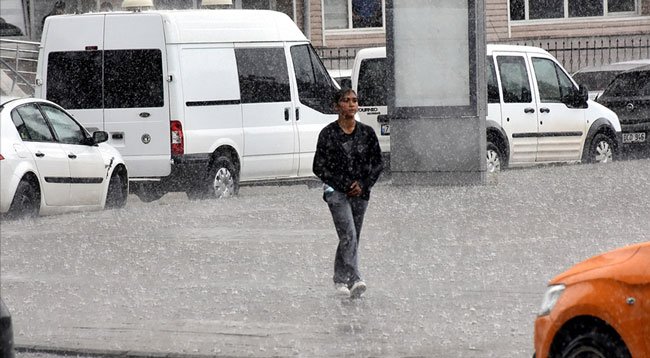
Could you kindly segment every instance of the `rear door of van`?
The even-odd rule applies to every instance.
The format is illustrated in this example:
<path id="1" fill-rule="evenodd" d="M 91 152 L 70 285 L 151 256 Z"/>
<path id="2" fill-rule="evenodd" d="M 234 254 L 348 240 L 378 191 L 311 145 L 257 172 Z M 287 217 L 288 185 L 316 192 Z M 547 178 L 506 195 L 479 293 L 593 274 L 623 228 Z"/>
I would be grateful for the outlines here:
<path id="1" fill-rule="evenodd" d="M 170 174 L 170 120 L 168 83 L 165 79 L 167 71 L 165 44 L 162 18 L 159 14 L 136 13 L 106 14 L 105 25 L 104 56 L 104 128 L 109 134 L 109 143 L 119 150 L 127 163 L 130 178 L 147 177 L 162 177 Z"/>
<path id="2" fill-rule="evenodd" d="M 35 96 L 53 101 L 66 109 L 83 125 L 91 132 L 104 129 L 103 121 L 102 78 L 104 15 L 85 15 L 83 16 L 65 16 L 47 17 L 42 38 L 42 48 L 39 55 L 38 72 L 38 78 L 43 85 L 36 88 Z"/>

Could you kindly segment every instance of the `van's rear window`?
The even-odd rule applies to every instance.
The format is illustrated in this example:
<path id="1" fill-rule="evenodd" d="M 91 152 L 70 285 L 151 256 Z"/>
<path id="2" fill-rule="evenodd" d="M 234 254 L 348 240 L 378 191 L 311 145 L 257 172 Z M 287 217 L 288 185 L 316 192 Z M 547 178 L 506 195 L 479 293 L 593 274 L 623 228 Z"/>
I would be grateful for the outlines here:
<path id="1" fill-rule="evenodd" d="M 102 52 L 98 51 L 71 51 L 69 52 L 53 52 L 49 54 L 48 59 L 46 87 L 46 98 L 68 109 L 81 109 L 102 108 Z"/>
<path id="2" fill-rule="evenodd" d="M 357 94 L 360 106 L 386 106 L 387 101 L 386 96 L 385 84 L 386 78 L 386 62 L 385 58 L 379 58 L 373 59 L 364 60 L 361 64 L 359 72 Z"/>

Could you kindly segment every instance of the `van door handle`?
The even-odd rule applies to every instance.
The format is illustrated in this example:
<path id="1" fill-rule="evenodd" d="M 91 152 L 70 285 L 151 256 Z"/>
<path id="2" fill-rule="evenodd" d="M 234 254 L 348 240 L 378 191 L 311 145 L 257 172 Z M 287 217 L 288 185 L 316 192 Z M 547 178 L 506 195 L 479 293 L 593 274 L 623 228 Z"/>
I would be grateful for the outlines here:
<path id="1" fill-rule="evenodd" d="M 284 117 L 285 121 L 289 121 L 290 118 L 289 117 L 290 113 L 289 115 L 290 108 L 286 107 L 288 108 L 284 108 Z"/>
<path id="2" fill-rule="evenodd" d="M 68 158 L 72 159 L 76 159 L 78 157 L 73 153 L 69 153 L 68 156 Z"/>
<path id="3" fill-rule="evenodd" d="M 533 108 L 525 108 L 524 111 L 526 113 L 534 113 L 535 111 L 535 109 Z"/>
<path id="4" fill-rule="evenodd" d="M 35 155 L 37 157 L 41 158 L 45 156 L 45 154 L 39 151 L 40 152 L 36 152 Z"/>
<path id="5" fill-rule="evenodd" d="M 296 121 L 298 121 L 300 119 L 299 108 L 297 108 L 295 109 Z"/>
<path id="6" fill-rule="evenodd" d="M 550 113 L 550 109 L 548 108 L 540 108 L 540 112 L 543 113 Z"/>

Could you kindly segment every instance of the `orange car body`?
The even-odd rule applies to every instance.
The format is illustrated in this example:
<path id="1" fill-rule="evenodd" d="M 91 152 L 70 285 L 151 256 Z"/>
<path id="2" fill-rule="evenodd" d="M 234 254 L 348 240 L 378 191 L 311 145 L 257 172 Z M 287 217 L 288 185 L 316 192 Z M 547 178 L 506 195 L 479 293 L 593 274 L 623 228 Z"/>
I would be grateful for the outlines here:
<path id="1" fill-rule="evenodd" d="M 564 284 L 566 288 L 549 314 L 537 318 L 535 322 L 535 354 L 536 358 L 547 357 L 557 334 L 568 321 L 577 317 L 590 316 L 605 322 L 615 329 L 627 347 L 632 357 L 650 357 L 650 242 L 647 242 L 618 249 L 591 258 L 574 266 L 550 281 L 548 285 Z"/>

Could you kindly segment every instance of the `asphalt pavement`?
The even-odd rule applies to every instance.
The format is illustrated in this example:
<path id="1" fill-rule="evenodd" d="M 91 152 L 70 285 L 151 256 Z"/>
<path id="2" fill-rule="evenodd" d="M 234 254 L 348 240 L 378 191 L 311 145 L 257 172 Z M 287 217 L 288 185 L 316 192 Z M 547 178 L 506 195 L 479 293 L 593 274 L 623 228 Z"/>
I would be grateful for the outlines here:
<path id="1" fill-rule="evenodd" d="M 142 203 L 133 195 L 123 210 L 76 213 L 0 223 L 0 293 L 12 313 L 19 358 L 63 354 L 83 356 L 258 357 L 530 357 L 533 352 L 533 323 L 548 279 L 578 262 L 603 251 L 648 240 L 650 229 L 649 191 L 650 159 L 641 159 L 601 165 L 567 165 L 508 170 L 491 177 L 487 185 L 459 187 L 397 186 L 389 180 L 382 180 L 373 191 L 362 234 L 360 250 L 361 269 L 369 290 L 359 300 L 337 297 L 331 281 L 336 234 L 320 190 L 303 185 L 242 187 L 238 197 L 227 200 L 190 201 L 181 193 L 172 193 L 153 203 Z"/>

